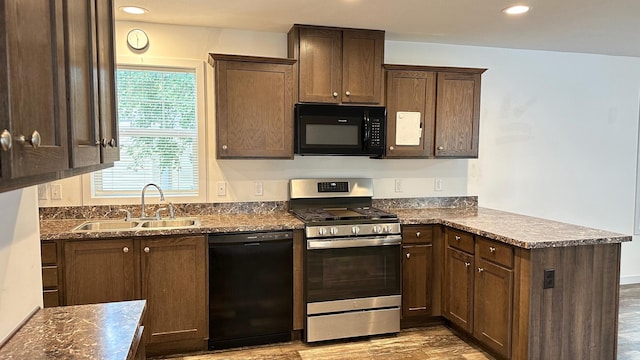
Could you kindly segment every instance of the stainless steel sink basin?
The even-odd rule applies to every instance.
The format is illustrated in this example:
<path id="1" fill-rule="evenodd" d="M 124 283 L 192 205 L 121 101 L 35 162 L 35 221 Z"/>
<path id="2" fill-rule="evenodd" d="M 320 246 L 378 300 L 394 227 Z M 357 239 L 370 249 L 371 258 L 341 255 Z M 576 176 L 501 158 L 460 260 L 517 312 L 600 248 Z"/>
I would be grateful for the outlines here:
<path id="1" fill-rule="evenodd" d="M 140 226 L 142 228 L 176 228 L 189 227 L 199 225 L 198 219 L 193 218 L 178 218 L 174 219 L 150 220 L 143 221 Z"/>
<path id="2" fill-rule="evenodd" d="M 88 221 L 80 225 L 73 230 L 75 232 L 81 232 L 88 231 L 86 232 L 97 231 L 110 231 L 125 230 L 134 228 L 140 225 L 140 223 L 136 221 L 112 220 L 98 220 L 94 221 Z"/>
<path id="3" fill-rule="evenodd" d="M 185 228 L 199 226 L 200 224 L 197 218 L 176 218 L 174 219 L 148 220 L 146 219 L 133 219 L 128 221 L 122 220 L 96 220 L 88 221 L 78 226 L 71 231 L 75 232 L 98 232 L 132 230 L 153 230 L 164 229 Z"/>

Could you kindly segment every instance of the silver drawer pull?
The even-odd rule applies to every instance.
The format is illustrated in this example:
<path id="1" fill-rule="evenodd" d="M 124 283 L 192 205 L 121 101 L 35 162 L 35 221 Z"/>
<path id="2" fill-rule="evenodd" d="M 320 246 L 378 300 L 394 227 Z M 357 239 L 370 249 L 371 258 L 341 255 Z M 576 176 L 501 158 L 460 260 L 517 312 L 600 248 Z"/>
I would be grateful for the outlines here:
<path id="1" fill-rule="evenodd" d="M 484 272 L 484 269 L 482 268 L 478 268 L 478 272 L 480 273 Z"/>
<path id="2" fill-rule="evenodd" d="M 459 241 L 460 239 L 461 241 L 461 237 L 456 235 L 455 238 L 455 240 Z"/>
<path id="3" fill-rule="evenodd" d="M 494 253 L 496 250 L 496 248 L 494 247 L 489 247 L 489 251 L 492 253 Z"/>

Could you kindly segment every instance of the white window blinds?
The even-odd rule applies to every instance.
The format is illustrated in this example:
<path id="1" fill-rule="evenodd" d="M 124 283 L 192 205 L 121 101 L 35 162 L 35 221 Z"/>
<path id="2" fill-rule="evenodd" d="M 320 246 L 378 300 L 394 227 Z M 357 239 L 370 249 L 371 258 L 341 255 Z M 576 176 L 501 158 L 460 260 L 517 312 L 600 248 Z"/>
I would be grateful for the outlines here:
<path id="1" fill-rule="evenodd" d="M 114 167 L 97 172 L 92 175 L 93 197 L 115 197 L 138 196 L 143 186 L 150 182 L 158 184 L 167 195 L 198 196 L 198 146 L 196 76 L 195 71 L 144 69 L 117 69 L 117 103 L 119 127 L 120 161 L 116 162 Z"/>

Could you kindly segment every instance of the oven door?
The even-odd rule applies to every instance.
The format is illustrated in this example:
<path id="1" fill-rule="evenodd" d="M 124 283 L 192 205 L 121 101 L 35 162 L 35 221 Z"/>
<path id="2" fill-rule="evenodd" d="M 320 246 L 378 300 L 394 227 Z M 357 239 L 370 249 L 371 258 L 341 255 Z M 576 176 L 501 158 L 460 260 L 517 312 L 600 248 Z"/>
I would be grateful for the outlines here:
<path id="1" fill-rule="evenodd" d="M 401 235 L 396 235 L 385 236 L 354 238 L 345 238 L 314 240 L 307 240 L 306 263 L 306 302 L 310 303 L 346 299 L 376 297 L 392 295 L 400 295 L 401 291 Z"/>

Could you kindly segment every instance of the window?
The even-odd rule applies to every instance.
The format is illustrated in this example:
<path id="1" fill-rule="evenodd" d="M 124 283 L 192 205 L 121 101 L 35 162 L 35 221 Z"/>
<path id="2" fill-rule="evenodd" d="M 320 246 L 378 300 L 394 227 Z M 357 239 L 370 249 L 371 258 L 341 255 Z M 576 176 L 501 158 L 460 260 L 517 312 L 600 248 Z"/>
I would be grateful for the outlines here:
<path id="1" fill-rule="evenodd" d="M 92 198 L 138 197 L 143 186 L 152 181 L 161 187 L 165 195 L 182 196 L 198 196 L 201 183 L 199 157 L 198 118 L 198 102 L 196 69 L 176 69 L 120 67 L 117 71 L 117 106 L 119 126 L 120 160 L 112 167 L 92 174 Z"/>

